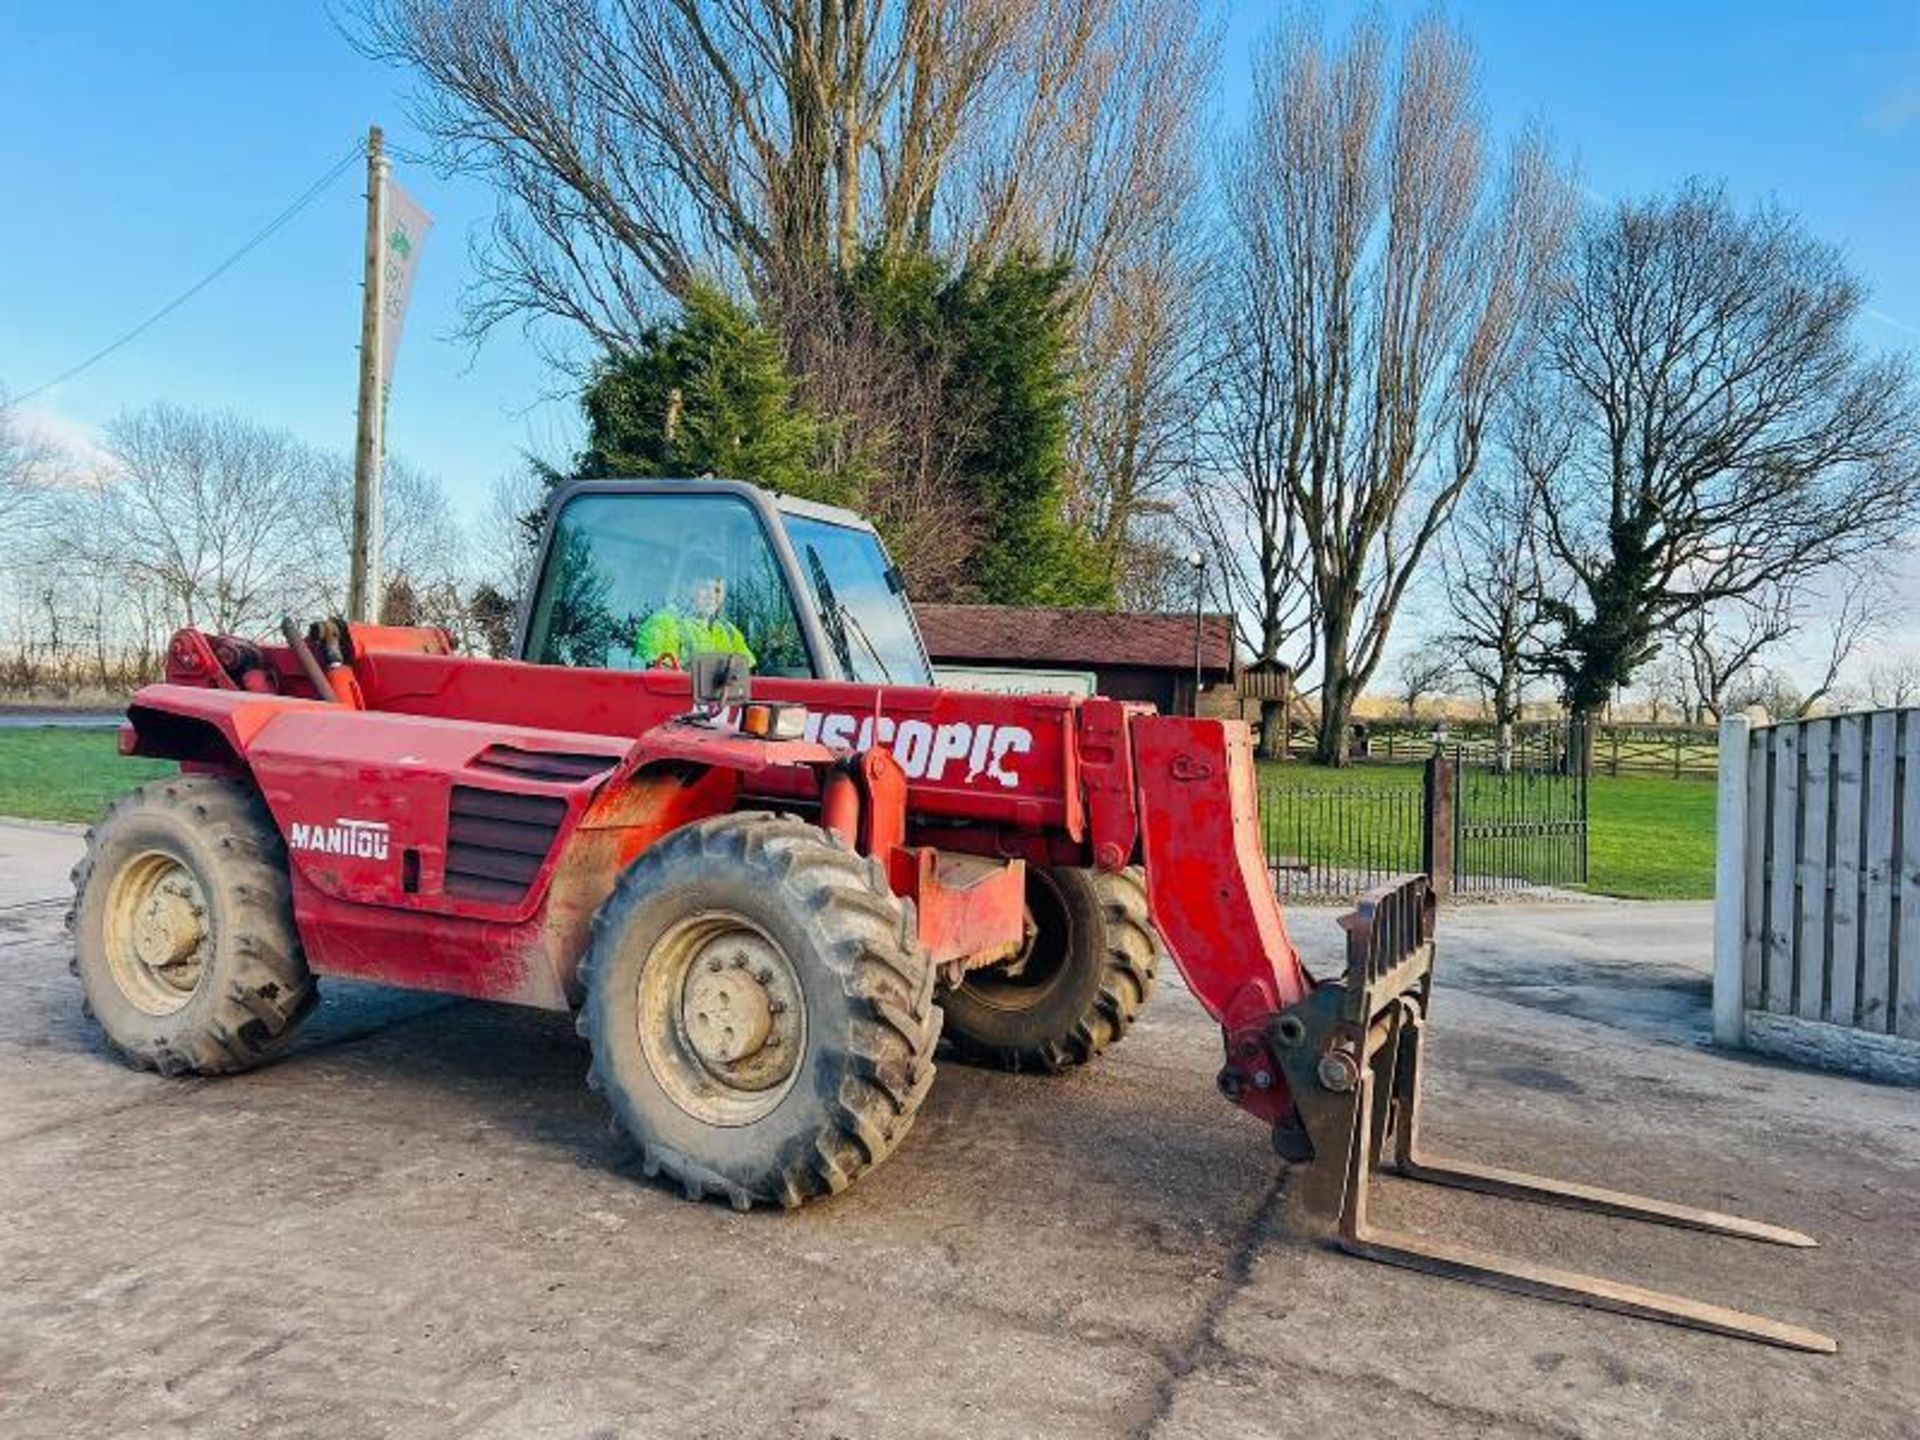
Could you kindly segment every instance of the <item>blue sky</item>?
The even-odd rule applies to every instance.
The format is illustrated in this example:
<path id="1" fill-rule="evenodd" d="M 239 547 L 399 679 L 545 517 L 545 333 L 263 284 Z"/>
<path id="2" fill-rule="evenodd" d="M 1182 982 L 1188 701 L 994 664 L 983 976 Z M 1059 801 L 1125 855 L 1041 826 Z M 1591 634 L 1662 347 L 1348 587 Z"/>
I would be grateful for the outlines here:
<path id="1" fill-rule="evenodd" d="M 0 0 L 0 271 L 0 386 L 22 393 L 83 358 L 184 288 L 282 208 L 377 120 L 400 148 L 421 147 L 403 112 L 408 78 L 356 55 L 319 4 L 208 1 L 173 5 Z M 1492 119 L 1503 128 L 1538 117 L 1577 164 L 1591 194 L 1608 198 L 1668 187 L 1692 172 L 1723 177 L 1739 200 L 1773 196 L 1846 251 L 1876 293 L 1861 338 L 1879 347 L 1920 347 L 1920 3 L 1461 3 L 1449 9 L 1479 44 Z M 179 312 L 103 363 L 30 404 L 43 425 L 81 438 L 118 410 L 159 399 L 233 408 L 343 450 L 352 440 L 360 260 L 360 171 L 352 170 L 285 229 Z M 576 433 L 571 405 L 545 397 L 557 382 L 518 332 L 501 331 L 477 352 L 455 336 L 471 236 L 492 211 L 488 191 L 403 162 L 398 175 L 436 217 L 393 387 L 388 444 L 440 474 L 461 509 L 476 511 L 490 483 L 525 448 L 563 457 Z M 1244 102 L 1248 49 L 1279 11 L 1243 0 L 1223 7 L 1227 54 L 1219 105 L 1230 124 Z M 1335 24 L 1351 7 L 1327 6 Z"/>

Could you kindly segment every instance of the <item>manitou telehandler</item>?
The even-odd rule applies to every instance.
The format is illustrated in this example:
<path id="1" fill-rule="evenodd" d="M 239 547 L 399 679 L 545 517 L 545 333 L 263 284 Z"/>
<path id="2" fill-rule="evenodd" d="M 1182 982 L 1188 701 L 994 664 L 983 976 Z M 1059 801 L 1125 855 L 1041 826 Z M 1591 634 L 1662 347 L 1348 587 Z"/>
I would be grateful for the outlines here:
<path id="1" fill-rule="evenodd" d="M 184 629 L 169 642 L 165 679 L 134 696 L 120 735 L 123 753 L 178 760 L 181 771 L 122 798 L 93 830 L 75 877 L 75 964 L 91 1013 L 128 1063 L 174 1075 L 239 1071 L 277 1054 L 316 1001 L 315 976 L 339 976 L 573 1012 L 592 1052 L 589 1075 L 653 1173 L 699 1195 L 791 1206 L 845 1187 L 902 1141 L 933 1080 L 941 1027 L 953 1054 L 1016 1070 L 1086 1062 L 1124 1034 L 1149 996 L 1163 950 L 1224 1034 L 1221 1093 L 1270 1127 L 1300 1209 L 1354 1253 L 1418 1269 L 1811 1351 L 1834 1348 L 1823 1335 L 1719 1307 L 1369 1228 L 1366 1189 L 1383 1156 L 1410 1178 L 1797 1246 L 1807 1237 L 1730 1216 L 1421 1155 L 1417 1142 L 1420 1064 L 1435 958 L 1433 901 L 1421 876 L 1376 893 L 1348 918 L 1346 972 L 1316 982 L 1290 944 L 1259 840 L 1255 775 L 1246 727 L 1097 698 L 991 694 L 936 687 L 901 581 L 872 529 L 853 515 L 728 481 L 578 483 L 556 495 L 512 661 L 463 658 L 440 630 L 290 621 L 274 646 Z"/>

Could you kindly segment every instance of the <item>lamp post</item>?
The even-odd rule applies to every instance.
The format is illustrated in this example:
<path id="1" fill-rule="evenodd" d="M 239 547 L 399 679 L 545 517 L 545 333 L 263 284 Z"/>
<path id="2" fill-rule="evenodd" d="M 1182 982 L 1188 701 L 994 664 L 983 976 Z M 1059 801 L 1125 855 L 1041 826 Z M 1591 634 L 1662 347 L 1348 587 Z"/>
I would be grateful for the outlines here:
<path id="1" fill-rule="evenodd" d="M 1194 667 L 1193 690 L 1191 713 L 1197 716 L 1202 683 L 1202 646 L 1205 556 L 1201 551 L 1188 552 L 1185 558 L 1195 572 L 1194 607 Z"/>

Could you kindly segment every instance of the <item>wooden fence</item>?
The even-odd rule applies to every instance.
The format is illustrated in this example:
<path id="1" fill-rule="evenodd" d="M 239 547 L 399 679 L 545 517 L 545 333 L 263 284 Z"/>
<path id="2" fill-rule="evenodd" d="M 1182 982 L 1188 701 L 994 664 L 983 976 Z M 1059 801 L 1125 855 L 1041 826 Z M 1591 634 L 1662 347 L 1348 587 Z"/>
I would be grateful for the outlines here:
<path id="1" fill-rule="evenodd" d="M 1711 780 L 1717 772 L 1718 732 L 1711 726 L 1641 723 L 1598 723 L 1594 729 L 1593 774 L 1611 776 L 1636 776 Z M 1438 734 L 1446 745 L 1492 750 L 1499 742 L 1494 725 L 1483 721 L 1416 721 L 1382 718 L 1357 723 L 1350 750 L 1356 759 L 1387 763 L 1419 763 L 1433 752 Z M 1515 728 L 1520 736 L 1565 730 L 1565 720 L 1527 721 Z M 1289 733 L 1290 754 L 1310 754 L 1314 737 L 1310 726 Z"/>
<path id="2" fill-rule="evenodd" d="M 1721 729 L 1715 936 L 1714 1016 L 1718 1040 L 1821 1065 L 1920 1085 L 1920 708 L 1757 726 L 1735 716 Z"/>

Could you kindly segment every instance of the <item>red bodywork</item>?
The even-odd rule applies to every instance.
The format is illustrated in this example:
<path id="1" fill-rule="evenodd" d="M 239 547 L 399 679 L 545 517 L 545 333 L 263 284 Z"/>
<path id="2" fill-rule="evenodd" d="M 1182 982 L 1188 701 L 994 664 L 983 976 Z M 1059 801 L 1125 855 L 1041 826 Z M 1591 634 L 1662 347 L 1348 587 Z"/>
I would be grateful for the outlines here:
<path id="1" fill-rule="evenodd" d="M 1312 988 L 1287 935 L 1259 841 L 1250 736 L 1241 723 L 1165 717 L 1114 701 L 778 679 L 755 680 L 755 698 L 807 705 L 807 739 L 771 742 L 684 720 L 691 694 L 685 674 L 577 669 L 455 657 L 438 631 L 352 626 L 352 686 L 334 685 L 342 701 L 321 701 L 289 651 L 183 631 L 170 646 L 167 682 L 142 689 L 131 703 L 123 750 L 252 777 L 288 841 L 296 918 L 314 972 L 560 1009 L 578 1001 L 574 975 L 592 916 L 623 868 L 662 835 L 689 822 L 742 807 L 784 808 L 811 815 L 883 864 L 895 891 L 916 900 L 923 938 L 937 961 L 954 967 L 1000 959 L 1020 940 L 1025 863 L 1146 869 L 1151 917 L 1191 990 L 1224 1029 L 1240 1105 L 1272 1121 L 1292 1111 L 1283 1081 L 1264 1060 L 1267 1023 Z"/>

